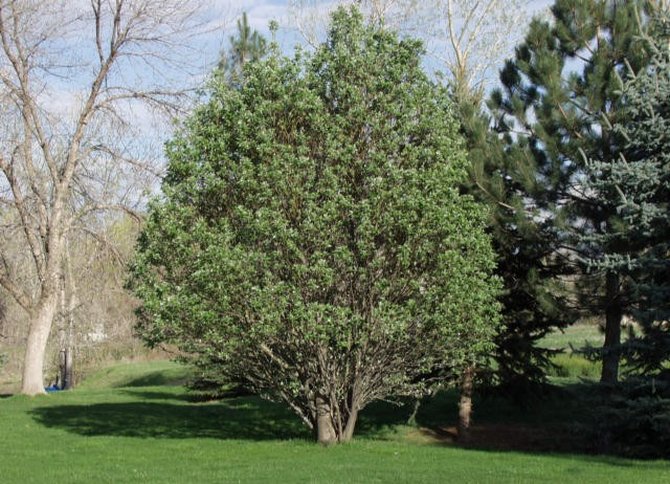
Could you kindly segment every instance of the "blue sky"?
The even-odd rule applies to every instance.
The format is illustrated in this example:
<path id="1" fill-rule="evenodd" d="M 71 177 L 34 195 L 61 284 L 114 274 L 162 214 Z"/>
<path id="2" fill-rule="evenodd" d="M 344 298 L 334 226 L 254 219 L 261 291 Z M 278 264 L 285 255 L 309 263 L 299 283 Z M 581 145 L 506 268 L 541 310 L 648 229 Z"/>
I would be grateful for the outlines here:
<path id="1" fill-rule="evenodd" d="M 284 51 L 288 52 L 298 43 L 304 42 L 296 27 L 295 19 L 290 9 L 288 0 L 210 0 L 212 6 L 209 12 L 213 16 L 221 17 L 222 30 L 209 36 L 204 46 L 209 52 L 203 52 L 205 56 L 215 60 L 222 48 L 226 46 L 230 35 L 235 33 L 235 21 L 243 12 L 247 12 L 248 18 L 251 26 L 268 36 L 268 25 L 271 20 L 276 20 L 280 26 L 277 38 Z M 554 0 L 528 0 L 528 12 L 532 15 L 545 11 L 552 4 Z M 340 2 L 333 0 L 312 0 L 323 12 L 325 17 L 327 12 Z M 527 25 L 520 25 L 518 35 Z"/>
<path id="2" fill-rule="evenodd" d="M 236 20 L 241 16 L 242 12 L 246 12 L 251 26 L 269 37 L 268 26 L 271 20 L 275 20 L 279 23 L 280 29 L 277 35 L 277 40 L 284 51 L 289 54 L 295 45 L 304 41 L 297 29 L 295 19 L 289 5 L 289 0 L 204 0 L 209 2 L 209 6 L 203 15 L 203 20 L 210 26 L 210 32 L 196 41 L 193 50 L 199 54 L 195 58 L 192 73 L 195 77 L 190 80 L 204 80 L 218 60 L 221 50 L 227 47 L 229 37 L 236 33 Z M 544 11 L 552 4 L 554 0 L 529 0 L 528 5 L 528 12 L 532 15 L 538 14 Z M 340 2 L 336 0 L 312 0 L 318 7 L 323 18 L 327 18 L 327 12 Z M 497 68 L 492 68 L 487 74 L 486 87 L 490 88 L 497 83 Z M 442 70 L 436 62 L 428 57 L 426 61 L 426 67 L 428 71 Z M 522 37 L 526 24 L 519 25 L 519 31 L 509 33 L 518 38 Z M 503 58 L 498 65 L 502 66 Z M 509 55 L 513 54 L 510 49 Z M 164 135 L 168 133 L 163 131 Z"/>
<path id="3" fill-rule="evenodd" d="M 202 84 L 218 60 L 221 50 L 227 47 L 228 38 L 236 32 L 236 21 L 246 10 L 251 26 L 269 37 L 268 25 L 271 20 L 276 20 L 281 27 L 276 38 L 284 51 L 289 53 L 296 44 L 304 41 L 295 26 L 295 22 L 287 0 L 204 0 L 210 4 L 202 15 L 202 20 L 207 26 L 208 33 L 191 40 L 188 72 L 179 74 L 177 81 L 181 86 Z M 52 77 L 53 83 L 43 93 L 45 103 L 53 113 L 66 117 L 75 111 L 81 100 L 81 86 L 76 85 L 77 77 L 59 80 Z M 143 106 L 136 103 L 128 107 L 128 116 L 142 132 L 141 138 L 152 141 L 160 149 L 163 140 L 169 136 L 170 129 L 162 122 L 157 123 L 154 114 Z M 151 72 L 141 69 L 128 72 L 121 66 L 119 75 L 128 79 L 151 83 Z M 339 2 L 335 0 L 316 0 L 323 18 L 327 18 L 327 11 Z M 539 12 L 551 4 L 551 0 L 536 0 L 529 3 L 530 12 Z M 494 84 L 497 77 L 497 68 L 490 70 L 489 87 Z M 433 71 L 440 66 L 428 58 L 426 62 L 427 69 Z M 520 37 L 526 25 L 520 25 L 516 35 Z"/>

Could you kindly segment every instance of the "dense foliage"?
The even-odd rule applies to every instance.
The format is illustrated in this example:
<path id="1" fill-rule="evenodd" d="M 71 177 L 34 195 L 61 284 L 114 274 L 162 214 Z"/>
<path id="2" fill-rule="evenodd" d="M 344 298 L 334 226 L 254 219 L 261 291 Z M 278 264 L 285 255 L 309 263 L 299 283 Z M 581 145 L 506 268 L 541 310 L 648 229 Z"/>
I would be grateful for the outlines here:
<path id="1" fill-rule="evenodd" d="M 484 233 L 485 209 L 458 191 L 465 174 L 466 157 L 447 91 L 429 81 L 421 68 L 421 43 L 397 38 L 394 33 L 365 26 L 358 12 L 339 10 L 335 14 L 328 41 L 311 57 L 298 52 L 291 60 L 272 53 L 267 60 L 246 64 L 242 83 L 235 88 L 224 82 L 213 84 L 209 101 L 199 108 L 168 147 L 169 169 L 163 186 L 164 198 L 153 203 L 133 270 L 135 291 L 143 301 L 139 330 L 149 343 L 171 341 L 188 353 L 203 354 L 220 363 L 225 374 L 265 396 L 285 402 L 312 428 L 321 443 L 350 439 L 359 410 L 375 399 L 422 392 L 490 352 L 498 323 L 497 280 L 490 275 L 495 261 L 488 236 Z"/>
<path id="2" fill-rule="evenodd" d="M 505 134 L 511 164 L 526 169 L 507 172 L 508 183 L 522 185 L 524 206 L 532 212 L 532 219 L 544 226 L 543 234 L 556 268 L 547 274 L 537 271 L 538 281 L 546 277 L 569 282 L 577 294 L 570 301 L 579 303 L 582 314 L 598 316 L 605 321 L 605 347 L 601 380 L 612 383 L 617 381 L 619 371 L 621 322 L 624 315 L 630 312 L 630 288 L 618 270 L 592 271 L 591 260 L 603 252 L 624 250 L 628 241 L 608 237 L 616 228 L 612 226 L 613 207 L 595 190 L 587 190 L 584 184 L 589 159 L 596 159 L 608 164 L 618 160 L 622 149 L 612 126 L 618 122 L 625 123 L 629 114 L 621 109 L 622 82 L 645 67 L 649 61 L 649 49 L 641 39 L 656 2 L 641 0 L 631 1 L 609 0 L 557 0 L 551 9 L 551 21 L 537 19 L 532 22 L 524 43 L 517 48 L 515 59 L 507 63 L 500 76 L 505 89 L 493 94 L 492 105 L 498 130 Z M 575 277 L 565 278 L 574 272 Z"/>
<path id="3" fill-rule="evenodd" d="M 526 206 L 529 187 L 533 178 L 533 168 L 506 150 L 504 142 L 491 129 L 491 116 L 480 109 L 481 101 L 476 95 L 464 97 L 462 93 L 456 99 L 470 162 L 468 175 L 462 190 L 489 206 L 488 230 L 492 237 L 497 259 L 496 273 L 503 282 L 503 290 L 499 297 L 502 308 L 502 328 L 495 341 L 495 349 L 492 356 L 496 363 L 488 372 L 480 372 L 480 376 L 496 388 L 523 400 L 546 389 L 548 371 L 552 366 L 551 358 L 557 350 L 540 347 L 536 344 L 550 332 L 567 327 L 575 320 L 575 313 L 571 308 L 562 284 L 554 278 L 565 270 L 552 256 L 554 250 L 552 225 L 546 221 L 535 219 L 533 209 Z"/>
<path id="4" fill-rule="evenodd" d="M 595 234 L 588 237 L 589 242 L 594 240 L 608 249 L 599 252 L 590 261 L 595 270 L 616 272 L 626 279 L 628 290 L 626 298 L 639 329 L 634 331 L 624 346 L 624 355 L 631 370 L 638 370 L 645 375 L 654 375 L 667 370 L 670 359 L 670 221 L 670 56 L 667 45 L 668 39 L 667 15 L 654 19 L 650 34 L 645 37 L 655 55 L 649 65 L 627 82 L 622 92 L 622 117 L 613 127 L 613 132 L 619 137 L 621 146 L 620 158 L 609 162 L 594 160 L 588 165 L 586 186 L 598 194 L 611 215 L 607 222 L 611 229 L 608 234 Z"/>

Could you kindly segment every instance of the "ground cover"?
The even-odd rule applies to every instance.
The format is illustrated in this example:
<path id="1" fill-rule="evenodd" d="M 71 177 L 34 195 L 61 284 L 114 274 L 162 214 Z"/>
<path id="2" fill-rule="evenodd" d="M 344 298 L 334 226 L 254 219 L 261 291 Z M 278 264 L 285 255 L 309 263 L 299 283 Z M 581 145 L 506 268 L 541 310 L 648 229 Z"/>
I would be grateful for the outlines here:
<path id="1" fill-rule="evenodd" d="M 604 339 L 604 334 L 597 324 L 589 322 L 581 322 L 572 325 L 562 331 L 557 329 L 538 342 L 540 347 L 562 351 L 551 358 L 555 367 L 549 370 L 549 375 L 553 377 L 568 378 L 574 382 L 584 379 L 597 381 L 600 377 L 601 365 L 600 361 L 591 361 L 585 358 L 579 351 L 589 346 L 596 348 L 602 347 Z"/>
<path id="2" fill-rule="evenodd" d="M 572 410 L 558 399 L 548 407 L 525 410 L 490 399 L 479 403 L 473 449 L 458 448 L 451 440 L 449 421 L 456 415 L 453 395 L 445 394 L 420 406 L 416 425 L 407 425 L 411 405 L 402 408 L 385 404 L 373 406 L 363 415 L 357 437 L 352 443 L 326 449 L 312 443 L 305 427 L 282 407 L 254 397 L 241 397 L 212 401 L 195 400 L 180 384 L 187 374 L 175 364 L 166 361 L 117 366 L 97 373 L 76 390 L 32 398 L 17 396 L 0 398 L 0 465 L 2 482 L 249 482 L 260 481 L 285 482 L 536 482 L 578 481 L 583 482 L 665 482 L 670 472 L 670 463 L 662 461 L 642 461 L 566 453 L 544 453 L 537 442 L 525 451 L 510 451 L 528 444 L 526 430 L 535 428 L 551 414 L 556 422 L 565 420 Z"/>

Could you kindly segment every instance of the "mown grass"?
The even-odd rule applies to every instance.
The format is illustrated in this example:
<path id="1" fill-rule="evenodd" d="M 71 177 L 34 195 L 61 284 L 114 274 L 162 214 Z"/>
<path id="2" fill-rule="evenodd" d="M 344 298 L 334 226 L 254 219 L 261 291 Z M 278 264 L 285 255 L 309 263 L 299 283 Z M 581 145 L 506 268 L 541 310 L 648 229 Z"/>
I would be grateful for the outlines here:
<path id="1" fill-rule="evenodd" d="M 96 389 L 130 387 L 161 386 L 168 386 L 183 385 L 191 376 L 191 371 L 188 367 L 172 361 L 164 360 L 146 361 L 113 365 L 95 372 L 88 377 L 79 385 L 79 389 Z"/>
<path id="2" fill-rule="evenodd" d="M 445 394 L 423 405 L 417 417 L 419 426 L 406 425 L 411 408 L 380 404 L 369 408 L 362 417 L 355 441 L 349 444 L 326 449 L 312 443 L 307 429 L 283 407 L 250 396 L 198 403 L 180 386 L 173 386 L 187 373 L 170 363 L 155 362 L 136 365 L 122 365 L 96 374 L 77 390 L 33 398 L 16 396 L 0 399 L 0 479 L 3 483 L 26 482 L 431 482 L 667 482 L 670 464 L 662 461 L 638 461 L 599 456 L 465 449 L 456 447 L 442 434 L 455 415 L 454 395 Z M 507 430 L 535 424 L 551 415 L 560 420 L 569 415 L 570 406 L 554 400 L 550 409 L 524 410 L 491 399 L 478 405 L 478 421 L 505 422 Z"/>

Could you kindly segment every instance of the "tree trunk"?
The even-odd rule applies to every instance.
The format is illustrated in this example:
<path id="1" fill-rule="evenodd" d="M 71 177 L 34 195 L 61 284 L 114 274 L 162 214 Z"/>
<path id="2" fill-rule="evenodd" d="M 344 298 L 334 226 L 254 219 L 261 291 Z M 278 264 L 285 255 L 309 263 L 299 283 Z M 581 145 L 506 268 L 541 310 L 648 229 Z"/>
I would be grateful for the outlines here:
<path id="1" fill-rule="evenodd" d="M 337 434 L 334 427 L 330 407 L 322 397 L 318 396 L 315 401 L 316 411 L 316 434 L 317 442 L 324 445 L 331 445 L 338 442 Z"/>
<path id="2" fill-rule="evenodd" d="M 343 434 L 340 439 L 340 442 L 346 442 L 350 441 L 353 437 L 354 432 L 358 414 L 358 410 L 354 409 L 349 416 Z"/>
<path id="3" fill-rule="evenodd" d="M 35 395 L 45 393 L 44 387 L 43 374 L 44 359 L 46 347 L 57 305 L 57 295 L 55 291 L 51 291 L 46 293 L 42 302 L 33 316 L 31 322 L 26 347 L 24 362 L 21 393 L 28 395 Z"/>
<path id="4" fill-rule="evenodd" d="M 606 310 L 605 340 L 603 348 L 605 351 L 603 355 L 601 379 L 601 383 L 615 384 L 618 380 L 620 353 L 618 347 L 620 345 L 621 333 L 621 324 L 623 313 L 619 293 L 619 286 L 620 282 L 618 274 L 608 273 L 606 277 L 606 299 L 607 303 Z"/>
<path id="5" fill-rule="evenodd" d="M 461 381 L 459 405 L 459 416 L 457 428 L 457 437 L 459 442 L 466 443 L 470 441 L 470 429 L 472 410 L 472 399 L 474 383 L 474 366 L 469 366 L 464 370 Z"/>
<path id="6" fill-rule="evenodd" d="M 65 280 L 68 284 L 63 284 L 63 293 L 69 286 L 69 293 L 67 310 L 64 309 L 63 313 L 67 320 L 66 333 L 65 355 L 64 366 L 64 384 L 62 389 L 69 390 L 74 387 L 73 359 L 74 357 L 74 316 L 77 303 L 77 288 L 72 271 L 70 253 L 68 244 L 66 244 L 65 258 L 66 266 Z"/>
<path id="7" fill-rule="evenodd" d="M 72 351 L 71 347 L 68 346 L 67 348 L 63 350 L 63 373 L 62 384 L 61 389 L 66 390 L 72 389 L 74 385 L 73 376 Z"/>

